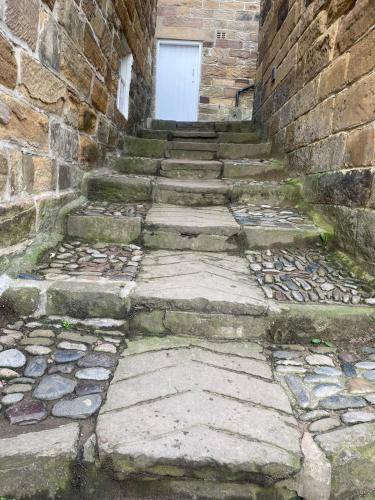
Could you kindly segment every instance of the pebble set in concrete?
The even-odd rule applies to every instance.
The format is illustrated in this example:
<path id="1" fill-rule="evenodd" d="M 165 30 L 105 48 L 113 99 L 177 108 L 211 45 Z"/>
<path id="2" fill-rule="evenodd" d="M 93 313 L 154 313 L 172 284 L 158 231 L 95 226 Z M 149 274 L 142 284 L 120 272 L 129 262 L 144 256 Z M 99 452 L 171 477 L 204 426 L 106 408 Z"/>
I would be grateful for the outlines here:
<path id="1" fill-rule="evenodd" d="M 139 204 L 125 203 L 95 202 L 88 202 L 83 205 L 74 213 L 75 215 L 92 216 L 102 215 L 107 216 L 141 217 L 144 220 L 152 204 L 146 203 Z"/>
<path id="2" fill-rule="evenodd" d="M 294 208 L 283 208 L 278 206 L 249 204 L 243 205 L 232 204 L 231 207 L 232 212 L 237 222 L 242 225 L 251 226 L 259 226 L 272 227 L 289 228 L 312 229 L 315 227 L 310 221 L 310 220 Z"/>
<path id="3" fill-rule="evenodd" d="M 103 277 L 113 280 L 134 280 L 137 274 L 143 255 L 142 249 L 137 245 L 132 244 L 128 245 L 119 245 L 96 243 L 98 244 L 90 244 L 77 241 L 66 241 L 59 245 L 56 249 L 51 251 L 44 258 L 36 270 L 37 275 L 41 275 L 46 279 L 63 280 L 70 277 L 89 279 L 93 281 Z"/>
<path id="4" fill-rule="evenodd" d="M 344 350 L 322 345 L 310 347 L 306 347 L 299 345 L 290 345 L 286 346 L 274 346 L 270 353 L 276 376 L 288 390 L 292 397 L 291 401 L 296 410 L 300 421 L 307 423 L 310 432 L 318 433 L 353 424 L 375 421 L 375 345 Z"/>
<path id="5" fill-rule="evenodd" d="M 0 422 L 4 417 L 12 424 L 24 425 L 36 423 L 45 419 L 50 415 L 78 419 L 85 419 L 95 414 L 99 409 L 105 397 L 109 382 L 117 364 L 117 355 L 124 342 L 122 331 L 99 329 L 91 331 L 77 327 L 73 331 L 72 326 L 59 322 L 51 322 L 41 323 L 21 320 L 0 331 Z"/>
<path id="6" fill-rule="evenodd" d="M 294 249 L 288 249 L 257 251 L 247 251 L 246 256 L 250 264 L 251 271 L 255 274 L 257 282 L 262 288 L 266 298 L 273 299 L 280 301 L 323 303 L 365 304 L 375 305 L 375 295 L 366 290 L 366 283 L 355 277 L 337 263 L 328 259 L 328 255 L 321 247 L 315 249 L 298 250 Z"/>

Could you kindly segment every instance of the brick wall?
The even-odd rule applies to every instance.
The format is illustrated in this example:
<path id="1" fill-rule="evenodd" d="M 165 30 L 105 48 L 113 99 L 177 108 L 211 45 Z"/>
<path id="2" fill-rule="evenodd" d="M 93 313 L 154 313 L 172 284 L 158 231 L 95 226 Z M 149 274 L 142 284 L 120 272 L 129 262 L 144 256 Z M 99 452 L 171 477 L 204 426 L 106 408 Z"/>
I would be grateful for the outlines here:
<path id="1" fill-rule="evenodd" d="M 259 9 L 259 0 L 159 0 L 156 37 L 160 39 L 192 40 L 203 42 L 199 120 L 228 119 L 236 118 L 235 111 L 235 97 L 236 91 L 247 86 L 254 81 L 256 67 Z M 245 95 L 241 100 L 242 113 L 237 118 L 250 118 L 252 111 L 252 95 Z M 217 38 L 217 31 L 225 32 L 225 39 Z"/>
<path id="2" fill-rule="evenodd" d="M 375 269 L 375 26 L 375 0 L 263 0 L 261 10 L 257 88 L 255 104 L 255 118 L 277 147 L 283 148 L 287 154 L 291 175 L 304 177 L 304 194 L 307 201 L 314 204 L 331 218 L 337 230 L 339 242 L 343 247 L 367 261 Z"/>
<path id="3" fill-rule="evenodd" d="M 106 152 L 121 146 L 122 134 L 132 130 L 149 115 L 152 89 L 152 57 L 156 16 L 156 0 L 0 0 L 0 250 L 31 237 L 38 231 L 51 229 L 57 211 L 63 204 L 77 196 L 83 172 L 101 163 Z M 134 54 L 134 60 L 128 121 L 116 110 L 119 62 L 130 50 Z"/>

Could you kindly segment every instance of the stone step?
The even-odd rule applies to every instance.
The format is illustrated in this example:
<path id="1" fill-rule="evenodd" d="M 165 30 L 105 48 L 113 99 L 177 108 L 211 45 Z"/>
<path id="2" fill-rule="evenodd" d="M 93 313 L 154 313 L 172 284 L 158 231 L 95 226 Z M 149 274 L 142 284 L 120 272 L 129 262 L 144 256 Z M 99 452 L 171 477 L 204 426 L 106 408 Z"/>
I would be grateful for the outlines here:
<path id="1" fill-rule="evenodd" d="M 182 130 L 189 131 L 193 130 L 223 132 L 255 132 L 257 129 L 256 125 L 250 121 L 237 121 L 203 122 L 180 122 L 164 120 L 152 120 L 151 124 L 151 128 L 155 130 L 167 130 L 171 131 L 176 130 Z"/>
<path id="2" fill-rule="evenodd" d="M 240 228 L 226 207 L 199 207 L 195 208 L 170 205 L 155 204 L 148 213 L 143 234 L 144 243 L 146 247 L 154 249 L 190 250 L 215 252 L 232 251 L 238 248 L 235 236 L 239 234 Z"/>
<path id="3" fill-rule="evenodd" d="M 154 177 L 148 176 L 127 175 L 115 174 L 108 172 L 90 176 L 87 180 L 87 196 L 89 200 L 105 201 L 110 202 L 122 202 L 126 203 L 151 200 L 152 196 L 152 184 Z"/>
<path id="4" fill-rule="evenodd" d="M 155 139 L 148 139 L 130 136 L 125 136 L 124 141 L 123 152 L 128 156 L 132 156 L 150 158 L 164 158 L 165 154 L 165 140 Z"/>
<path id="5" fill-rule="evenodd" d="M 167 142 L 166 149 L 166 156 L 169 158 L 185 159 L 196 160 L 215 160 L 217 157 L 218 145 L 217 143 L 201 142 L 189 142 L 185 141 L 179 142 L 177 141 Z"/>
<path id="6" fill-rule="evenodd" d="M 122 480 L 141 478 L 146 483 L 153 479 L 168 480 L 172 478 L 205 480 L 209 478 L 213 481 L 247 483 L 247 488 L 272 484 L 297 474 L 301 465 L 300 432 L 285 390 L 273 380 L 272 373 L 260 346 L 254 343 L 229 343 L 205 342 L 192 338 L 183 339 L 170 337 L 131 341 L 122 355 L 105 403 L 100 412 L 96 429 L 100 462 L 111 474 Z M 276 485 L 273 496 L 261 498 L 279 498 Z M 168 498 L 191 498 L 177 495 Z M 212 492 L 206 498 L 224 498 L 213 496 Z"/>
<path id="7" fill-rule="evenodd" d="M 217 161 L 189 160 L 168 159 L 166 160 L 162 160 L 160 168 L 160 176 L 164 177 L 173 178 L 208 179 L 216 179 L 221 177 L 222 163 Z"/>
<path id="8" fill-rule="evenodd" d="M 261 290 L 256 283 L 255 278 L 251 277 L 248 269 L 248 265 L 245 258 L 222 253 L 182 252 L 161 250 L 151 252 L 144 257 L 133 296 L 134 305 L 138 307 L 145 307 L 154 310 L 176 310 L 237 315 L 261 316 L 267 313 L 268 305 Z"/>
<path id="9" fill-rule="evenodd" d="M 277 246 L 307 246 L 315 243 L 319 241 L 321 232 L 308 218 L 293 208 L 265 205 L 258 206 L 250 204 L 246 205 L 240 205 L 232 204 L 231 209 L 236 220 L 241 226 L 241 232 L 244 236 L 245 243 L 247 248 L 269 248 Z"/>
<path id="10" fill-rule="evenodd" d="M 136 208 L 132 206 L 128 207 L 122 203 L 108 204 L 87 203 L 75 212 L 67 216 L 66 225 L 66 235 L 71 238 L 77 240 L 82 240 L 94 242 L 102 242 L 123 244 L 127 244 L 139 239 L 141 233 L 142 227 L 143 214 L 137 213 Z"/>
<path id="11" fill-rule="evenodd" d="M 281 180 L 286 178 L 288 173 L 283 162 L 273 159 L 269 160 L 265 159 L 254 159 L 252 160 L 224 160 L 223 165 L 223 178 L 242 179 L 267 180 Z"/>
<path id="12" fill-rule="evenodd" d="M 125 174 L 148 175 L 158 175 L 161 161 L 160 159 L 138 157 L 118 156 L 120 157 L 115 156 L 108 159 L 107 164 L 109 168 L 114 170 Z"/>
<path id="13" fill-rule="evenodd" d="M 217 132 L 217 142 L 224 143 L 245 144 L 256 143 L 260 143 L 259 132 Z"/>
<path id="14" fill-rule="evenodd" d="M 283 205 L 288 198 L 289 192 L 288 185 L 274 181 L 237 180 L 232 180 L 227 179 L 228 182 L 231 182 L 232 187 L 231 192 L 231 200 L 238 203 L 249 203 L 255 205 L 261 205 L 265 204 L 272 205 Z"/>
<path id="15" fill-rule="evenodd" d="M 210 180 L 170 179 L 166 178 L 158 178 L 154 184 L 153 193 L 153 200 L 157 203 L 192 206 L 201 206 L 226 205 L 229 201 L 231 188 L 232 186 L 230 181 L 224 181 L 216 179 Z"/>
<path id="16" fill-rule="evenodd" d="M 271 143 L 238 144 L 228 143 L 220 143 L 217 154 L 218 158 L 225 159 L 233 160 L 244 159 L 249 159 L 266 158 L 270 157 L 271 151 Z"/>

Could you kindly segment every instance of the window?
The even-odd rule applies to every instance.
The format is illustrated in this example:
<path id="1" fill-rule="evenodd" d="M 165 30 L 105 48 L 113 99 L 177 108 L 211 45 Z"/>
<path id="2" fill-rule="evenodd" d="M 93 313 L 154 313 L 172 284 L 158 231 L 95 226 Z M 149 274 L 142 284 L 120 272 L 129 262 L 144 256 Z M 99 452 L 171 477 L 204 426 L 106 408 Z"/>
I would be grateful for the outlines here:
<path id="1" fill-rule="evenodd" d="M 217 31 L 216 34 L 216 38 L 219 39 L 225 39 L 226 37 L 226 32 L 222 31 Z"/>
<path id="2" fill-rule="evenodd" d="M 117 98 L 117 107 L 119 111 L 123 114 L 126 119 L 128 118 L 129 104 L 129 96 L 132 73 L 133 55 L 129 54 L 121 60 L 119 79 Z"/>

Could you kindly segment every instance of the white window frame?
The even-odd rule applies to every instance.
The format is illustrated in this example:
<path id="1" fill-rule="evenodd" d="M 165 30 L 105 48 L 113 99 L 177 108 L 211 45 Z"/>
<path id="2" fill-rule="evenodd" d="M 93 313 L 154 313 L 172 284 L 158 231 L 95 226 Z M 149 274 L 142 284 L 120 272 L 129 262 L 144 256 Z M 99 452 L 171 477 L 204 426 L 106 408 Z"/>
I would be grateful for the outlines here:
<path id="1" fill-rule="evenodd" d="M 121 114 L 127 119 L 129 114 L 129 103 L 130 85 L 132 76 L 133 56 L 131 53 L 121 59 L 119 75 L 118 89 L 117 96 L 117 107 Z"/>

